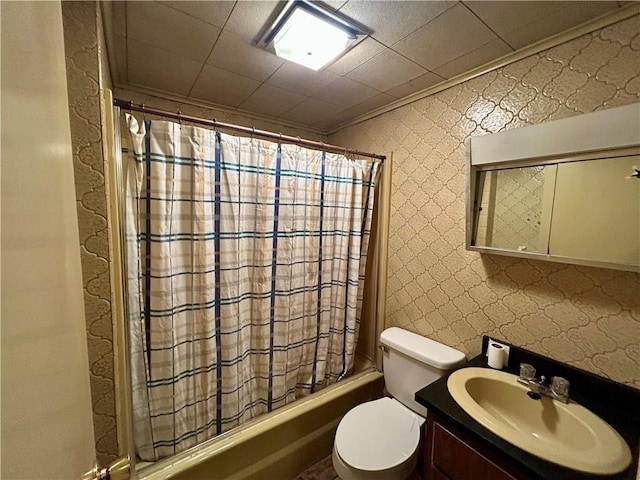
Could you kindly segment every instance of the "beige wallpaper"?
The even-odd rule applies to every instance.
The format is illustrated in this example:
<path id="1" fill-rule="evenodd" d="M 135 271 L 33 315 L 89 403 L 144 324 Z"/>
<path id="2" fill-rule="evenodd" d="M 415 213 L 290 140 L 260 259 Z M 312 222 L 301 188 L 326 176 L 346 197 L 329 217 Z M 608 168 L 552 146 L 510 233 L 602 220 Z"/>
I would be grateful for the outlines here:
<path id="1" fill-rule="evenodd" d="M 526 260 L 465 251 L 464 242 L 465 138 L 640 101 L 640 15 L 629 19 L 532 56 L 360 124 L 344 129 L 329 137 L 329 142 L 381 153 L 392 152 L 394 158 L 387 313 L 387 324 L 403 327 L 475 355 L 480 352 L 480 335 L 490 334 L 586 370 L 640 388 L 640 275 L 634 273 Z"/>
<path id="2" fill-rule="evenodd" d="M 99 106 L 99 92 L 100 84 L 96 13 L 96 4 L 92 2 L 62 2 L 70 119 L 79 228 L 85 311 L 89 357 L 94 429 L 97 459 L 103 467 L 117 458 L 118 451 L 114 377 L 113 338 L 111 308 L 111 288 L 109 270 L 109 246 L 107 224 L 107 208 L 105 184 L 105 169 L 102 149 L 101 118 Z"/>

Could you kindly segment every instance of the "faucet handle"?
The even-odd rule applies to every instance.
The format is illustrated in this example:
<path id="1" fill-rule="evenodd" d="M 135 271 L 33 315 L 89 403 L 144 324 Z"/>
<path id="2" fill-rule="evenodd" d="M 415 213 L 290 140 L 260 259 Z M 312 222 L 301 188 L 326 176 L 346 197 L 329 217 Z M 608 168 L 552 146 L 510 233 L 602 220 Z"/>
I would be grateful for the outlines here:
<path id="1" fill-rule="evenodd" d="M 553 376 L 552 379 L 551 389 L 555 394 L 559 395 L 568 396 L 570 387 L 570 382 L 562 377 L 557 377 Z"/>
<path id="2" fill-rule="evenodd" d="M 536 370 L 532 365 L 524 363 L 520 363 L 520 378 L 524 380 L 535 380 Z"/>

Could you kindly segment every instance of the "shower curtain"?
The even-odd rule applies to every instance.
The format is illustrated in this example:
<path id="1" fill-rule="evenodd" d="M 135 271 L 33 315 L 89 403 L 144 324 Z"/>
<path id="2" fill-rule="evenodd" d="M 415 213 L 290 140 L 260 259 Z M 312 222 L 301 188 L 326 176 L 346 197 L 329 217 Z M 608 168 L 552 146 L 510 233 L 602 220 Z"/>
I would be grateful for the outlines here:
<path id="1" fill-rule="evenodd" d="M 163 121 L 139 121 L 127 113 L 132 150 L 125 162 L 128 305 L 136 450 L 141 459 L 152 461 L 181 451 L 247 421 L 340 380 L 352 370 L 358 333 L 366 259 L 372 218 L 377 164 L 369 160 L 351 160 L 342 155 L 251 138 L 237 137 L 202 128 Z"/>

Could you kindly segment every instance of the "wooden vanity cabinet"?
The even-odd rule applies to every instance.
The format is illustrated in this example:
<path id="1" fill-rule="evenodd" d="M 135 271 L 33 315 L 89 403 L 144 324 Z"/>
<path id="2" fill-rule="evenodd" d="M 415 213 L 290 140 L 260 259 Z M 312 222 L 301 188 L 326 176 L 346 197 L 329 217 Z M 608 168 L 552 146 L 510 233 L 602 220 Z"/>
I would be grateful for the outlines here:
<path id="1" fill-rule="evenodd" d="M 424 462 L 423 480 L 535 480 L 531 476 L 524 474 L 503 457 L 502 453 L 490 445 L 486 444 L 449 422 L 429 411 L 425 425 Z"/>

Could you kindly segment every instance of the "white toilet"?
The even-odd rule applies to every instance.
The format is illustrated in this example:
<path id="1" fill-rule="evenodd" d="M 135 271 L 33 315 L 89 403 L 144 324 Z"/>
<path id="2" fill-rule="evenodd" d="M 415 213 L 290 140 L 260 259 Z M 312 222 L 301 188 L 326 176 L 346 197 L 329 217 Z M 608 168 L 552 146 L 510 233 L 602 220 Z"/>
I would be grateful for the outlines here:
<path id="1" fill-rule="evenodd" d="M 359 405 L 349 411 L 343 418 L 337 428 L 332 455 L 334 469 L 342 480 L 407 480 L 413 473 L 416 465 L 421 428 L 425 421 L 427 409 L 414 401 L 414 393 L 465 362 L 465 355 L 459 351 L 429 339 L 393 326 L 381 333 L 380 340 L 384 350 L 383 365 L 386 389 L 393 398 L 386 397 Z"/>

